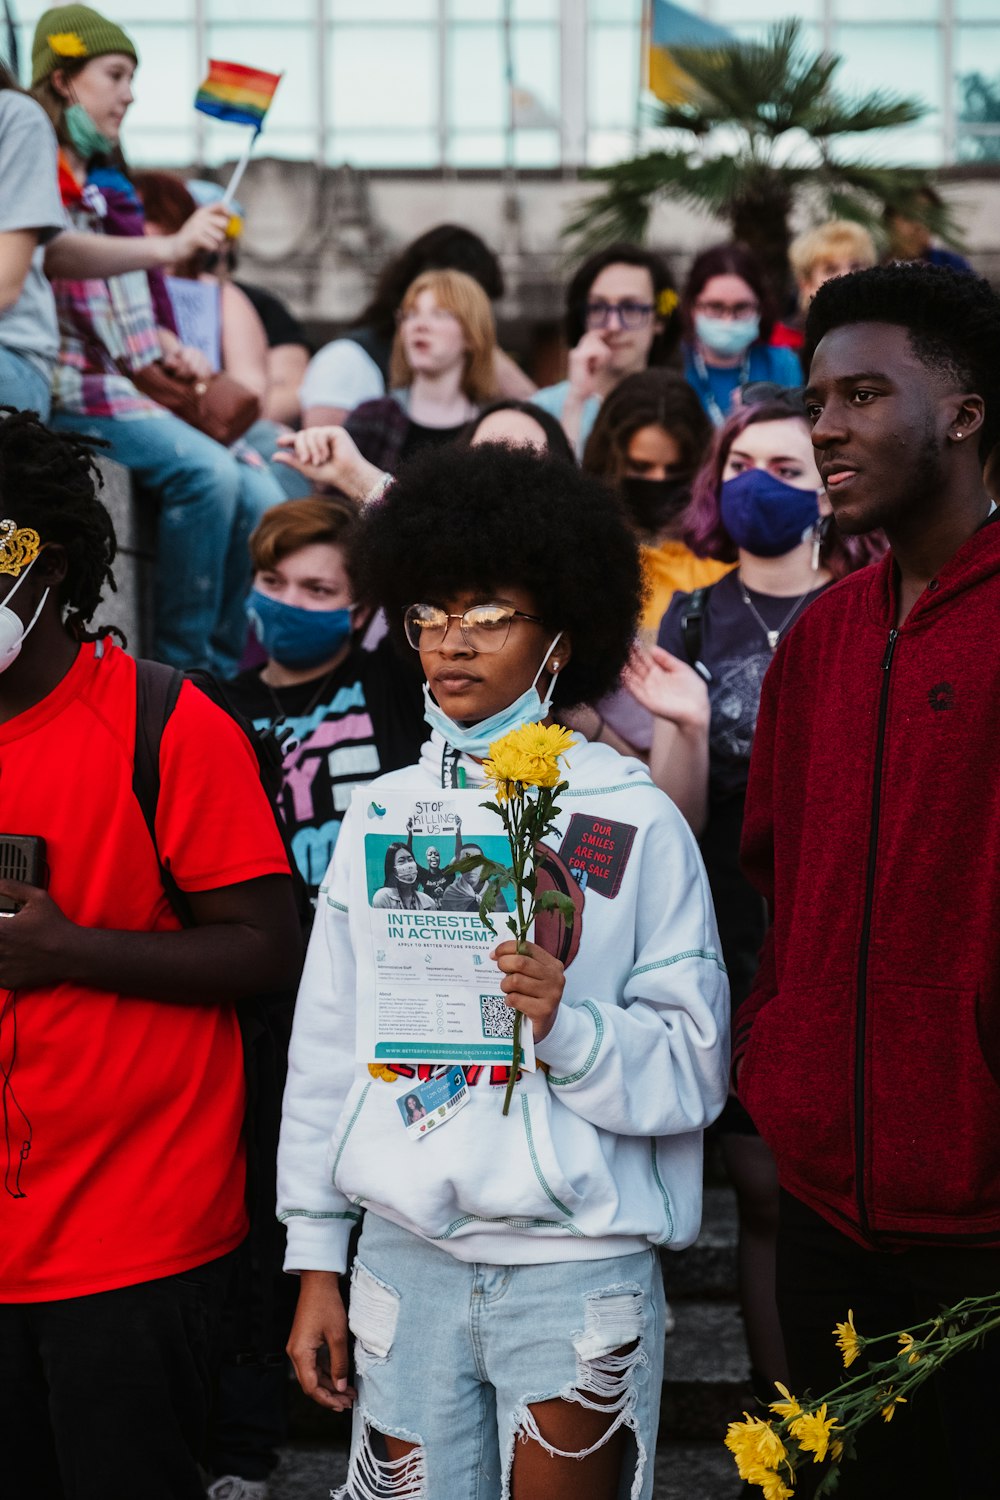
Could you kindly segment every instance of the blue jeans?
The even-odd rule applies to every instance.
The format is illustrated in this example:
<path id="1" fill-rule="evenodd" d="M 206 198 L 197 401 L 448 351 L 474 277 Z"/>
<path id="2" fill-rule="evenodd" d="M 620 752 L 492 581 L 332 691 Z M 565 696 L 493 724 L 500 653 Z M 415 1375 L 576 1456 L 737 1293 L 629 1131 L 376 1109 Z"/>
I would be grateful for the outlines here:
<path id="1" fill-rule="evenodd" d="M 0 405 L 12 406 L 20 410 L 35 410 L 43 421 L 48 421 L 51 407 L 50 382 L 33 362 L 15 351 L 0 345 Z"/>
<path id="2" fill-rule="evenodd" d="M 241 440 L 250 445 L 269 467 L 269 471 L 281 488 L 285 497 L 295 499 L 308 497 L 316 493 L 316 485 L 296 470 L 285 464 L 271 462 L 277 447 L 277 437 L 290 429 L 270 420 L 261 418 L 250 427 Z"/>
<path id="3" fill-rule="evenodd" d="M 231 452 L 172 414 L 121 419 L 55 412 L 52 426 L 106 440 L 108 456 L 128 468 L 142 487 L 152 492 L 159 501 L 156 562 L 153 657 L 182 669 L 207 668 L 222 677 L 232 676 L 237 669 L 247 628 L 243 605 L 252 578 L 247 540 L 264 511 L 286 498 L 276 480 L 266 471 L 238 461 Z"/>
<path id="4" fill-rule="evenodd" d="M 531 1439 L 553 1452 L 536 1423 L 532 1406 L 557 1398 L 608 1414 L 608 1427 L 595 1449 L 624 1426 L 632 1437 L 619 1483 L 619 1495 L 637 1500 L 651 1497 L 663 1367 L 664 1301 L 659 1259 L 653 1249 L 611 1258 L 509 1266 L 467 1263 L 368 1211 L 354 1265 L 349 1310 L 359 1390 L 348 1478 L 338 1500 L 366 1500 L 374 1494 L 415 1494 L 459 1500 L 507 1500 L 516 1440 Z M 397 1461 L 386 1457 L 380 1433 L 417 1445 L 415 1454 Z"/>

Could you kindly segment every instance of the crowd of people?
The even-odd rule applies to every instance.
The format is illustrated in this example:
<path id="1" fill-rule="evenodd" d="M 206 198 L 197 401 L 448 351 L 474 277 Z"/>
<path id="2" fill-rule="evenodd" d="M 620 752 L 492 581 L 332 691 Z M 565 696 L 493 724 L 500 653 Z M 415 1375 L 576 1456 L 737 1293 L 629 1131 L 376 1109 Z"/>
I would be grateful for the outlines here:
<path id="1" fill-rule="evenodd" d="M 265 1500 L 288 1405 L 286 1351 L 303 1390 L 329 1412 L 355 1411 L 345 1500 L 651 1495 L 668 1309 L 658 1255 L 698 1236 L 706 1132 L 738 1195 L 740 1296 L 760 1411 L 782 1386 L 818 1393 L 838 1380 L 832 1326 L 851 1309 L 868 1337 L 882 1336 L 999 1282 L 1000 811 L 994 786 L 1000 297 L 897 213 L 888 264 L 859 225 L 825 222 L 795 240 L 785 305 L 745 246 L 721 242 L 698 254 L 679 290 L 662 255 L 622 242 L 584 261 L 566 286 L 567 378 L 540 390 L 498 343 L 493 305 L 504 293 L 499 261 L 470 229 L 438 225 L 391 259 L 357 325 L 318 351 L 278 298 L 236 276 L 242 213 L 213 184 L 127 168 L 120 140 L 139 56 L 121 25 L 78 4 L 55 7 L 37 23 L 29 92 L 0 70 L 0 910 L 0 1068 L 5 1155 L 0 1242 L 0 1409 L 6 1494 L 38 1500 Z M 571 899 L 573 919 L 547 910 L 526 946 L 506 937 L 512 891 L 497 895 L 496 998 L 530 1019 L 537 1068 L 515 1072 L 500 1066 L 459 1066 L 460 1103 L 431 1142 L 422 1087 L 450 1070 L 366 1053 L 374 997 L 367 910 L 457 922 L 481 909 L 491 845 L 462 821 L 489 792 L 484 760 L 505 731 L 542 720 L 571 728 L 563 810 L 536 851 L 537 879 Z M 996 1491 L 989 1418 L 1000 1350 L 994 1336 L 941 1370 L 892 1424 L 865 1429 L 838 1492 L 984 1499 Z M 100 621 L 118 545 L 99 491 L 98 454 L 125 464 L 157 527 L 152 660 L 138 662 Z M 441 833 L 409 818 L 366 865 L 365 826 L 399 792 L 452 809 Z M 590 874 L 573 854 L 584 834 L 603 853 Z"/>

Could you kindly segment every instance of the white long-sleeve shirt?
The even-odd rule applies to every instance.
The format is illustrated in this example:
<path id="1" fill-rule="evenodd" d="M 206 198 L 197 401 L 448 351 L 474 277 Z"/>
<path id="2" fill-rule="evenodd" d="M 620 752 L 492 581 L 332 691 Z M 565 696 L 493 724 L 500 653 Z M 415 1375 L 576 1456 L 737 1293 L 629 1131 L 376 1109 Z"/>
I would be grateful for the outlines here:
<path id="1" fill-rule="evenodd" d="M 681 1249 L 695 1238 L 701 1221 L 702 1131 L 720 1112 L 726 1097 L 729 1053 L 728 989 L 709 888 L 696 842 L 675 806 L 651 782 L 644 766 L 600 744 L 574 746 L 556 832 L 546 843 L 557 850 L 574 813 L 612 825 L 615 847 L 627 851 L 616 891 L 592 881 L 585 890 L 578 951 L 566 969 L 564 994 L 553 1027 L 535 1049 L 545 1068 L 521 1075 L 508 1118 L 501 1114 L 503 1091 L 484 1069 L 465 1106 L 437 1136 L 413 1141 L 401 1127 L 395 1098 L 408 1085 L 371 1076 L 366 1059 L 355 1057 L 356 940 L 350 912 L 367 902 L 363 872 L 352 869 L 351 808 L 321 893 L 295 1014 L 278 1165 L 278 1209 L 288 1233 L 287 1270 L 344 1270 L 351 1225 L 368 1208 L 468 1261 L 514 1264 L 614 1256 L 658 1244 Z M 379 787 L 425 793 L 441 786 L 443 742 L 434 734 L 417 765 L 377 779 L 363 795 L 377 798 Z M 468 786 L 482 784 L 481 766 L 464 758 Z"/>

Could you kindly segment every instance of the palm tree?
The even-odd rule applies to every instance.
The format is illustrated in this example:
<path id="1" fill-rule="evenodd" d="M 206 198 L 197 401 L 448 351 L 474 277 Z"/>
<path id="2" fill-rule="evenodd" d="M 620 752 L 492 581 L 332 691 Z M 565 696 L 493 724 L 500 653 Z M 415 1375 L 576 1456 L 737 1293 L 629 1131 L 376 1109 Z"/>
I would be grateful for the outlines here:
<path id="1" fill-rule="evenodd" d="M 874 227 L 886 207 L 898 207 L 927 222 L 934 231 L 956 237 L 949 211 L 913 201 L 926 176 L 923 171 L 840 158 L 836 138 L 913 123 L 926 112 L 923 103 L 881 90 L 851 99 L 831 86 L 842 59 L 834 55 L 811 53 L 800 44 L 800 21 L 786 20 L 772 27 L 765 42 L 738 42 L 716 49 L 676 48 L 671 55 L 692 81 L 691 100 L 658 107 L 654 123 L 691 137 L 679 150 L 660 150 L 586 173 L 586 177 L 607 184 L 603 193 L 588 202 L 564 231 L 590 250 L 621 239 L 643 240 L 657 198 L 679 199 L 728 220 L 734 236 L 755 250 L 774 288 L 784 293 L 788 277 L 789 216 L 803 196 L 826 217 L 846 217 Z"/>

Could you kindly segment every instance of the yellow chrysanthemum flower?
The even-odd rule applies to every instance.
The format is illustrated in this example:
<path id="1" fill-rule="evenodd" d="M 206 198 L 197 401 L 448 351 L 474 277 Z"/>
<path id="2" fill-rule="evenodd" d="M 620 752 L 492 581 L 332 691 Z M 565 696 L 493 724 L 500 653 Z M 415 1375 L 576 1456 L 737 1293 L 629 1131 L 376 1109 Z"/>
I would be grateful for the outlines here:
<path id="1" fill-rule="evenodd" d="M 836 1342 L 842 1353 L 844 1367 L 848 1368 L 859 1356 L 864 1346 L 865 1341 L 858 1333 L 854 1326 L 853 1319 L 853 1310 L 849 1310 L 848 1320 L 835 1325 Z"/>
<path id="2" fill-rule="evenodd" d="M 782 1418 L 788 1418 L 795 1417 L 801 1414 L 802 1408 L 798 1401 L 791 1394 L 785 1386 L 779 1382 L 775 1382 L 776 1388 L 784 1399 L 770 1403 L 770 1410 Z"/>
<path id="3" fill-rule="evenodd" d="M 897 1405 L 902 1404 L 907 1404 L 906 1399 L 898 1395 L 892 1396 L 892 1386 L 886 1392 L 882 1393 L 879 1399 L 892 1398 L 887 1400 L 887 1403 L 881 1407 L 881 1415 L 886 1423 L 890 1422 L 895 1413 Z"/>
<path id="4" fill-rule="evenodd" d="M 832 1462 L 839 1462 L 844 1453 L 844 1445 L 841 1439 L 833 1439 L 830 1444 L 829 1455 Z"/>
<path id="5" fill-rule="evenodd" d="M 51 51 L 58 56 L 67 58 L 84 57 L 88 55 L 88 49 L 82 38 L 75 32 L 48 34 L 47 41 Z"/>
<path id="6" fill-rule="evenodd" d="M 787 1458 L 787 1452 L 780 1438 L 769 1423 L 744 1412 L 745 1422 L 731 1422 L 728 1427 L 725 1445 L 734 1456 L 741 1479 L 760 1484 L 762 1479 L 751 1477 L 755 1471 L 774 1470 Z"/>
<path id="7" fill-rule="evenodd" d="M 908 1355 L 907 1363 L 912 1364 L 919 1362 L 921 1355 L 915 1346 L 916 1342 L 912 1334 L 904 1333 L 899 1336 L 899 1341 L 901 1353 Z"/>
<path id="8" fill-rule="evenodd" d="M 824 1402 L 815 1412 L 805 1412 L 791 1422 L 789 1430 L 803 1451 L 813 1453 L 813 1463 L 823 1462 L 829 1449 L 831 1432 L 837 1423 L 835 1417 L 827 1417 L 827 1406 Z"/>
<path id="9" fill-rule="evenodd" d="M 776 1472 L 765 1470 L 760 1478 L 751 1481 L 760 1485 L 763 1492 L 763 1500 L 789 1500 L 793 1495 L 793 1491 Z"/>
<path id="10" fill-rule="evenodd" d="M 490 756 L 484 763 L 485 775 L 495 784 L 498 800 L 502 803 L 514 795 L 515 786 L 555 787 L 563 779 L 559 761 L 575 741 L 571 732 L 558 725 L 546 726 L 540 723 L 532 723 L 520 727 L 490 745 Z"/>
<path id="11" fill-rule="evenodd" d="M 368 1070 L 370 1074 L 374 1079 L 390 1082 L 396 1081 L 399 1075 L 389 1067 L 378 1063 L 368 1064 Z"/>

